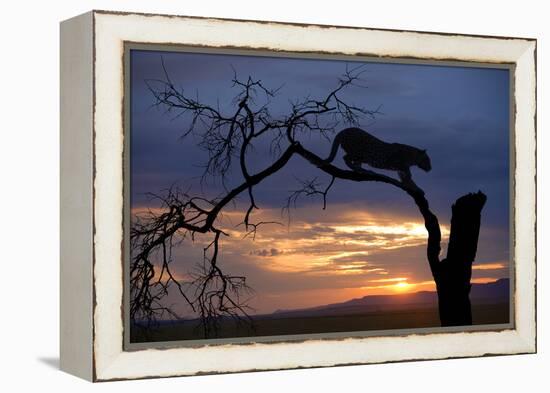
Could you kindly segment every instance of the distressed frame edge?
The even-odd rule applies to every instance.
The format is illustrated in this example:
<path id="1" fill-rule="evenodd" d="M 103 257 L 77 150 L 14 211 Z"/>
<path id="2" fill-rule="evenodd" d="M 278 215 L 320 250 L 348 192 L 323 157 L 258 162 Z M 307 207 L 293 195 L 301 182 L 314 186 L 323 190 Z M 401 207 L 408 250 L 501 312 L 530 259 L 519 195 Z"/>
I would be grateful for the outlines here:
<path id="1" fill-rule="evenodd" d="M 59 335 L 60 369 L 66 372 L 90 381 L 94 381 L 93 348 L 93 177 L 93 78 L 93 49 L 94 45 L 93 26 L 94 12 L 88 12 L 60 23 L 60 168 L 60 280 L 59 284 L 60 296 Z"/>
<path id="2" fill-rule="evenodd" d="M 299 27 L 313 27 L 326 28 L 367 30 L 372 31 L 407 33 L 430 34 L 435 35 L 480 38 L 484 38 L 508 40 L 516 40 L 537 41 L 537 38 L 533 37 L 505 36 L 479 34 L 457 33 L 422 30 L 397 29 L 374 27 L 368 27 L 352 25 L 335 25 L 316 23 L 296 22 L 274 21 L 270 20 L 237 18 L 209 17 L 193 15 L 176 14 L 156 13 L 125 11 L 118 11 L 99 9 L 95 9 L 91 11 L 95 14 L 128 16 L 137 15 L 135 16 L 158 17 L 184 19 L 186 18 L 191 19 L 208 21 L 209 20 L 213 21 L 263 24 L 292 26 Z"/>
<path id="3" fill-rule="evenodd" d="M 525 50 L 516 62 L 516 73 L 514 102 L 515 106 L 515 162 L 516 166 L 514 180 L 514 210 L 515 248 L 514 253 L 516 277 L 514 281 L 516 309 L 515 310 L 516 328 L 530 353 L 537 353 L 537 272 L 537 165 L 536 160 L 537 146 L 537 43 L 535 39 L 527 44 Z M 522 210 L 522 205 L 526 205 L 529 209 L 526 215 Z M 522 280 L 517 279 L 518 271 L 524 276 Z M 526 261 L 521 259 L 522 254 L 527 255 Z"/>
<path id="4" fill-rule="evenodd" d="M 518 342 L 522 345 L 519 351 L 508 353 L 511 354 L 528 353 L 532 353 L 536 351 L 536 315 L 533 315 L 535 325 L 533 327 L 533 331 L 526 331 L 518 326 L 517 330 L 521 330 L 523 334 L 516 334 Z M 190 375 L 194 375 L 204 373 L 199 371 L 186 374 L 183 372 L 164 374 L 164 373 L 139 376 L 117 376 L 109 373 L 107 369 L 111 369 L 111 367 L 101 369 L 99 377 L 100 378 L 94 377 L 95 380 L 107 380 L 126 379 L 158 377 L 167 376 Z M 528 39 L 526 41 L 527 46 L 524 53 L 530 57 L 533 62 L 530 63 L 533 65 L 535 75 L 533 75 L 534 85 L 529 87 L 536 88 L 536 40 Z M 449 358 L 449 356 L 435 356 L 431 357 L 418 359 L 417 358 L 411 359 L 404 358 L 401 360 L 377 361 L 367 361 L 359 363 L 344 363 L 347 364 L 356 364 L 381 363 L 398 361 L 423 360 Z M 536 120 L 536 98 L 533 96 L 531 89 L 527 88 L 529 98 L 535 98 L 532 102 L 533 106 L 533 114 Z M 495 355 L 508 354 L 501 352 L 499 353 L 469 354 L 455 357 L 465 357 L 476 356 Z M 114 366 L 115 369 L 120 366 L 119 361 L 126 361 L 118 357 L 114 358 L 109 366 Z M 232 372 L 255 371 L 252 369 L 241 369 L 243 370 L 212 371 L 216 373 L 227 372 Z M 533 126 L 527 131 L 535 137 L 536 133 L 536 122 L 532 122 Z M 536 266 L 530 266 L 534 272 L 533 280 L 536 280 Z M 288 367 L 276 368 L 278 369 L 295 368 L 299 368 L 302 366 L 292 366 Z M 325 367 L 325 365 L 318 366 L 314 365 L 308 365 L 307 367 Z M 286 25 L 283 23 L 271 22 L 276 25 Z M 533 225 L 533 232 L 528 233 L 534 235 L 536 229 Z M 533 168 L 536 176 L 536 161 Z M 535 224 L 536 217 L 535 215 L 531 221 Z M 343 365 L 337 363 L 335 364 L 326 365 L 329 366 Z M 536 250 L 535 248 L 533 255 L 536 259 Z M 535 301 L 535 295 L 529 300 Z M 466 35 L 453 35 L 452 36 L 470 36 Z M 100 11 L 100 14 L 104 15 L 106 14 Z M 108 13 L 110 16 L 116 13 Z M 504 39 L 501 37 L 495 37 L 498 39 Z M 518 119 L 516 119 L 516 127 L 518 123 Z M 424 33 L 427 34 L 438 34 L 436 33 Z M 132 16 L 137 14 L 128 14 Z M 193 17 L 184 17 L 188 19 Z M 366 31 L 371 29 L 362 29 Z M 536 143 L 533 148 L 536 149 Z M 170 16 L 170 18 L 174 18 L 174 16 Z M 394 34 L 398 34 L 398 32 L 394 32 Z M 530 319 L 528 315 L 526 319 Z M 535 200 L 535 207 L 536 205 L 536 198 Z M 534 188 L 535 184 L 532 185 Z"/>

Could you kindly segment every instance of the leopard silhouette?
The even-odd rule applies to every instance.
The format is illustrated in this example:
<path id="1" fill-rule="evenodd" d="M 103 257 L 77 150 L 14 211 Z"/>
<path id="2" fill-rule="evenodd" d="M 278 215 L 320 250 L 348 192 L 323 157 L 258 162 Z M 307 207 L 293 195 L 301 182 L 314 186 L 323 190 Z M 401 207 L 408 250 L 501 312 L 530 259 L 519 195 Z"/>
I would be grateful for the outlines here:
<path id="1" fill-rule="evenodd" d="M 364 171 L 361 164 L 366 164 L 374 168 L 397 171 L 398 175 L 402 182 L 410 182 L 412 179 L 410 167 L 415 165 L 427 172 L 431 170 L 431 161 L 425 150 L 419 149 L 415 147 L 398 143 L 390 143 L 382 141 L 369 133 L 359 128 L 347 128 L 339 132 L 334 139 L 330 153 L 325 162 L 329 163 L 333 161 L 340 146 L 346 152 L 343 158 L 347 166 L 353 170 L 359 172 Z"/>

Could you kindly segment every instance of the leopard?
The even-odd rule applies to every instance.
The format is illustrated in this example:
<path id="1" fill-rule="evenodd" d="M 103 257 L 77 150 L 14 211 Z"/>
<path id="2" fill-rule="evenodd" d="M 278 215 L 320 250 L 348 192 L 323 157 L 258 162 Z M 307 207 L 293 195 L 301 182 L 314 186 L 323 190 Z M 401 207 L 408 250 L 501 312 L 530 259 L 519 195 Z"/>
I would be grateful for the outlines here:
<path id="1" fill-rule="evenodd" d="M 412 179 L 410 168 L 412 166 L 416 166 L 425 171 L 428 172 L 432 169 L 431 162 L 426 150 L 420 149 L 409 145 L 398 143 L 389 143 L 379 139 L 365 130 L 354 127 L 350 127 L 339 132 L 334 138 L 329 156 L 323 162 L 330 163 L 335 159 L 339 146 L 346 152 L 343 158 L 347 166 L 354 171 L 359 172 L 365 172 L 361 164 L 366 164 L 373 168 L 396 171 L 400 180 L 404 183 L 410 183 Z"/>

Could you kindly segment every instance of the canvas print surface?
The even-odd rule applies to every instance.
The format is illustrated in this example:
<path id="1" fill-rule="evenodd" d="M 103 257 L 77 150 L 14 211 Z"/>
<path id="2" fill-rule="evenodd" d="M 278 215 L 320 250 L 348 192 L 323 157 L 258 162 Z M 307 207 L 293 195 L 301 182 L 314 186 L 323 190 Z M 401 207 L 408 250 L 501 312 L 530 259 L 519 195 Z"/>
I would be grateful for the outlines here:
<path id="1" fill-rule="evenodd" d="M 365 59 L 306 58 L 300 56 L 136 48 L 127 51 L 126 89 L 127 219 L 126 301 L 125 312 L 130 343 L 189 342 L 220 339 L 277 340 L 323 337 L 432 331 L 459 327 L 465 329 L 508 326 L 511 319 L 510 281 L 513 264 L 510 254 L 510 69 L 496 65 L 416 63 L 410 61 L 382 62 Z"/>

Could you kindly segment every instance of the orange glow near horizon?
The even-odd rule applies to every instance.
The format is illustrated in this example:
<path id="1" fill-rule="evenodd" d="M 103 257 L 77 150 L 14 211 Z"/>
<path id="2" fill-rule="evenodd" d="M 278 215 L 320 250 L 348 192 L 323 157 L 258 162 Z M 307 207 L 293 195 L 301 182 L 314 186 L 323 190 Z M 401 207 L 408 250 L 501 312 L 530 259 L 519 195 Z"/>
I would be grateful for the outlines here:
<path id="1" fill-rule="evenodd" d="M 221 237 L 220 248 L 220 267 L 231 274 L 240 274 L 244 269 L 249 285 L 258 292 L 254 306 L 258 312 L 269 312 L 279 308 L 300 308 L 332 303 L 370 295 L 398 295 L 422 291 L 435 291 L 435 284 L 431 278 L 428 264 L 425 258 L 425 247 L 428 234 L 422 221 L 414 221 L 411 217 L 379 216 L 363 211 L 353 211 L 344 205 L 339 206 L 331 205 L 330 212 L 307 207 L 294 210 L 290 225 L 286 224 L 279 209 L 263 209 L 254 212 L 252 222 L 271 222 L 278 221 L 283 223 L 264 225 L 258 229 L 255 238 L 246 235 L 244 225 L 239 225 L 244 217 L 242 211 L 229 210 L 220 217 L 217 226 L 230 236 Z M 198 234 L 193 241 L 188 237 L 178 245 L 179 251 L 174 255 L 173 274 L 178 280 L 189 281 L 194 268 L 203 261 L 203 248 L 211 242 L 210 234 Z M 489 283 L 497 280 L 509 266 L 507 261 L 495 260 L 473 264 L 474 276 L 472 283 Z M 160 213 L 161 209 L 132 208 L 132 215 Z M 441 230 L 444 240 L 449 234 L 449 227 L 442 223 Z"/>
<path id="2" fill-rule="evenodd" d="M 360 289 L 362 290 L 362 296 L 371 295 L 392 295 L 398 293 L 411 293 L 421 291 L 435 291 L 435 283 L 432 281 L 410 282 L 405 278 L 396 278 L 394 279 L 389 279 L 387 284 L 362 286 Z M 369 283 L 375 283 L 381 282 L 380 280 L 370 280 Z"/>
<path id="3" fill-rule="evenodd" d="M 484 284 L 497 281 L 499 279 L 492 277 L 480 277 L 478 278 L 473 278 L 471 279 L 471 283 L 480 284 Z"/>
<path id="4" fill-rule="evenodd" d="M 506 268 L 507 263 L 505 262 L 497 262 L 493 263 L 478 264 L 474 263 L 472 266 L 473 271 L 474 270 L 495 270 L 502 269 Z"/>

